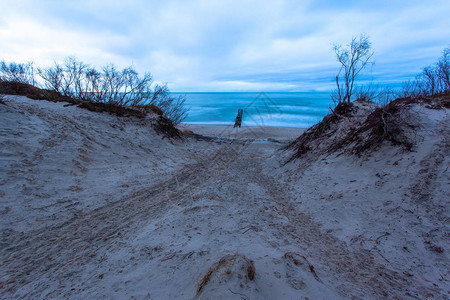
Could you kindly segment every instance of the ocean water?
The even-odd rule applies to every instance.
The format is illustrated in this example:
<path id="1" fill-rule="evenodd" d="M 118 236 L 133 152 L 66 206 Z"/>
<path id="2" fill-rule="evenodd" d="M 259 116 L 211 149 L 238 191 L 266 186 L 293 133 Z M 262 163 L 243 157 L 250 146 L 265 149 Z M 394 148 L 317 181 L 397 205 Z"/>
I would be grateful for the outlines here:
<path id="1" fill-rule="evenodd" d="M 273 126 L 288 127 L 307 128 L 319 122 L 325 115 L 329 113 L 329 105 L 332 103 L 329 92 L 285 92 L 253 93 L 227 92 L 225 93 L 172 93 L 176 95 L 185 95 L 186 99 L 186 105 L 190 108 L 189 115 L 183 123 L 190 124 L 216 124 L 225 125 L 234 124 L 238 109 L 244 109 L 242 126 Z"/>

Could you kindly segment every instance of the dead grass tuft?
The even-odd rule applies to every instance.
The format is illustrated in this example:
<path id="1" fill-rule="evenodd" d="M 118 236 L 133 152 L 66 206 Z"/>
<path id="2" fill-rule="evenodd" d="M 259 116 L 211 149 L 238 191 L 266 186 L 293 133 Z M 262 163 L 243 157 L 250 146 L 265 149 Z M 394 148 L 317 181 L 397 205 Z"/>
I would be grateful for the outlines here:
<path id="1" fill-rule="evenodd" d="M 119 116 L 125 116 L 141 118 L 145 118 L 146 114 L 147 113 L 132 108 L 126 107 L 120 105 L 109 103 L 101 103 L 88 101 L 84 101 L 78 105 L 78 107 L 87 109 L 91 111 L 98 112 L 106 112 Z"/>
<path id="2" fill-rule="evenodd" d="M 316 272 L 314 266 L 310 263 L 306 257 L 300 254 L 293 252 L 288 252 L 283 255 L 283 258 L 295 264 L 293 265 L 300 266 L 307 264 L 306 265 L 311 273 L 312 273 L 316 280 L 321 281 Z"/>
<path id="3" fill-rule="evenodd" d="M 333 110 L 333 114 L 340 116 L 348 115 L 354 111 L 354 104 L 351 102 L 339 102 Z"/>
<path id="4" fill-rule="evenodd" d="M 300 136 L 284 148 L 285 150 L 289 149 L 293 149 L 294 153 L 288 161 L 301 157 L 312 149 L 312 142 L 319 138 L 329 136 L 327 137 L 331 137 L 336 130 L 332 130 L 332 125 L 336 123 L 340 120 L 340 116 L 336 114 L 332 113 L 326 116 L 325 116 L 323 120 L 306 131 Z"/>
<path id="5" fill-rule="evenodd" d="M 63 102 L 78 103 L 81 102 L 69 97 L 63 96 L 57 92 L 38 88 L 28 84 L 17 82 L 11 81 L 13 82 L 7 81 L 0 81 L 0 93 L 12 95 L 18 95 L 25 96 L 32 99 L 39 100 L 46 100 L 54 102 Z"/>
<path id="6" fill-rule="evenodd" d="M 430 108 L 439 109 L 446 108 L 446 109 L 450 108 L 450 91 L 446 91 L 435 95 L 432 98 L 432 103 Z"/>
<path id="7" fill-rule="evenodd" d="M 169 139 L 183 139 L 182 133 L 176 128 L 171 120 L 161 115 L 160 115 L 154 125 L 154 128 L 157 133 L 162 134 Z"/>
<path id="8" fill-rule="evenodd" d="M 135 108 L 143 110 L 145 112 L 146 112 L 150 111 L 155 113 L 160 116 L 164 115 L 163 114 L 163 111 L 157 106 L 152 104 L 149 104 L 145 105 L 136 105 L 132 107 Z"/>
<path id="9" fill-rule="evenodd" d="M 246 271 L 246 275 L 249 280 L 253 280 L 255 276 L 255 269 L 253 261 L 242 255 L 237 253 L 232 255 L 227 255 L 221 258 L 214 266 L 209 269 L 199 282 L 196 294 L 198 296 L 202 290 L 208 283 L 210 280 L 212 275 L 217 272 L 223 267 L 233 265 L 237 259 L 241 259 L 245 261 L 247 267 L 245 271 Z M 228 275 L 231 275 L 231 270 L 228 269 L 224 272 Z"/>

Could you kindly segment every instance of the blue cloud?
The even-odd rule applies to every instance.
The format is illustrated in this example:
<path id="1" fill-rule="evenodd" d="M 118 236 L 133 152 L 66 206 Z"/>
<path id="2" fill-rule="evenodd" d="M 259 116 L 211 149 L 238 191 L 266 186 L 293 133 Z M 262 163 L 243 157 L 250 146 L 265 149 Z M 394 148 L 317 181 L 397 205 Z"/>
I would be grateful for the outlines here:
<path id="1" fill-rule="evenodd" d="M 372 1 L 333 1 L 329 0 L 279 1 L 208 1 L 204 0 L 182 1 L 73 1 L 23 1 L 13 2 L 4 7 L 0 19 L 0 52 L 5 60 L 26 61 L 33 60 L 38 65 L 46 65 L 65 56 L 74 55 L 86 62 L 99 66 L 111 61 L 121 66 L 132 64 L 140 71 L 151 71 L 157 80 L 166 81 L 173 90 L 181 91 L 224 90 L 291 90 L 332 89 L 334 76 L 338 66 L 331 48 L 331 43 L 345 44 L 354 36 L 365 32 L 372 40 L 377 62 L 371 75 L 377 80 L 396 84 L 412 77 L 423 67 L 434 62 L 450 41 L 450 4 L 447 0 L 419 1 L 388 0 Z"/>

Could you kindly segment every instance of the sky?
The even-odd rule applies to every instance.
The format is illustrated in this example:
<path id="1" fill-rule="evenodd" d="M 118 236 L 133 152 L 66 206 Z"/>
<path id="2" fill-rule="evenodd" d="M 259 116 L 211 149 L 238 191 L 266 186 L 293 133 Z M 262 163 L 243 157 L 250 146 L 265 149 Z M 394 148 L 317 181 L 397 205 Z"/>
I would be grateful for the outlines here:
<path id="1" fill-rule="evenodd" d="M 151 72 L 156 82 L 166 82 L 172 91 L 189 92 L 212 91 L 325 91 L 333 89 L 334 79 L 339 67 L 332 49 L 333 44 L 345 45 L 355 36 L 366 34 L 372 43 L 375 64 L 363 77 L 385 84 L 397 84 L 412 78 L 424 67 L 437 61 L 444 48 L 450 47 L 450 0 L 444 0 L 338 0 L 301 0 L 293 1 L 262 0 L 254 1 L 238 0 L 219 1 L 205 0 L 177 1 L 116 0 L 68 0 L 62 1 L 0 0 L 0 60 L 19 62 L 33 61 L 36 66 L 45 67 L 71 56 L 98 68 L 111 62 L 122 68 L 132 65 L 141 73 Z"/>

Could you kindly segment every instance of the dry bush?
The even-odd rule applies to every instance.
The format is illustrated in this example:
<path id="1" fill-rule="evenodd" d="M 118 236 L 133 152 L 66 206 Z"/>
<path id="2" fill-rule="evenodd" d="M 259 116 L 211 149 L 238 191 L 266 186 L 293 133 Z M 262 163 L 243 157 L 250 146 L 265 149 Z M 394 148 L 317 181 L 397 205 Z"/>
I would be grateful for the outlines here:
<path id="1" fill-rule="evenodd" d="M 450 91 L 450 48 L 445 48 L 447 49 L 444 49 L 443 53 L 437 64 L 437 69 L 438 77 L 440 82 L 441 88 L 444 91 Z"/>
<path id="2" fill-rule="evenodd" d="M 128 67 L 121 70 L 112 64 L 107 65 L 100 71 L 70 56 L 62 64 L 56 63 L 51 67 L 37 69 L 38 73 L 43 80 L 43 85 L 45 89 L 40 91 L 32 90 L 28 93 L 24 92 L 25 86 L 10 89 L 10 93 L 30 96 L 30 98 L 57 101 L 81 102 L 86 100 L 98 103 L 105 103 L 129 107 L 135 106 L 145 109 L 154 108 L 146 111 L 155 111 L 158 115 L 162 111 L 165 117 L 171 120 L 175 126 L 187 117 L 188 109 L 185 104 L 185 96 L 173 97 L 166 84 L 162 85 L 153 85 L 153 80 L 150 72 L 140 76 L 133 66 Z M 24 64 L 6 63 L 3 60 L 0 64 L 0 81 L 6 82 L 35 85 L 33 63 Z M 86 108 L 97 110 L 102 106 L 85 104 Z M 113 112 L 121 111 L 114 107 Z"/>
<path id="3" fill-rule="evenodd" d="M 122 70 L 117 69 L 117 67 L 112 64 L 105 66 L 100 73 L 94 68 L 77 60 L 72 57 L 68 57 L 63 64 L 55 63 L 54 67 L 50 67 L 43 69 L 39 69 L 39 74 L 42 78 L 47 89 L 54 90 L 65 96 L 85 100 L 90 100 L 96 102 L 111 103 L 121 105 L 134 105 L 145 104 L 150 97 L 152 80 L 151 74 L 147 73 L 140 77 L 136 70 L 131 66 Z"/>
<path id="4" fill-rule="evenodd" d="M 35 70 L 32 62 L 26 63 L 16 63 L 12 62 L 7 64 L 5 61 L 0 61 L 0 81 L 14 82 L 23 83 L 33 85 L 35 84 Z"/>
<path id="5" fill-rule="evenodd" d="M 334 108 L 333 113 L 335 116 L 336 117 L 349 115 L 354 109 L 354 104 L 350 102 L 341 102 Z"/>
<path id="6" fill-rule="evenodd" d="M 2 77 L 8 80 L 0 80 L 0 93 L 25 96 L 32 99 L 53 101 L 57 102 L 64 101 L 95 112 L 106 112 L 120 116 L 130 116 L 144 118 L 150 111 L 159 115 L 154 127 L 156 131 L 171 139 L 182 138 L 182 133 L 174 126 L 187 117 L 187 109 L 184 104 L 184 97 L 172 97 L 166 85 L 156 85 L 152 91 L 151 87 L 152 81 L 151 75 L 146 73 L 142 78 L 132 67 L 119 71 L 112 65 L 105 67 L 102 74 L 74 58 L 68 58 L 63 66 L 56 63 L 54 67 L 39 70 L 39 74 L 44 80 L 47 89 L 41 89 L 34 86 L 17 77 L 23 71 L 16 71 L 8 73 L 1 72 Z M 7 65 L 4 61 L 0 66 L 5 70 L 15 70 L 19 67 L 15 64 Z M 10 80 L 9 74 L 16 76 L 18 80 Z"/>
<path id="7" fill-rule="evenodd" d="M 446 48 L 436 64 L 424 68 L 422 72 L 416 76 L 416 79 L 403 83 L 402 89 L 398 95 L 400 97 L 425 97 L 448 92 L 450 91 L 450 48 Z"/>
<path id="8" fill-rule="evenodd" d="M 164 115 L 172 121 L 174 125 L 181 123 L 187 117 L 188 109 L 185 105 L 185 100 L 186 100 L 184 96 L 173 97 L 170 92 L 166 84 L 161 85 L 156 85 L 153 90 L 154 91 L 148 95 L 152 96 L 146 104 L 151 104 L 155 105 L 161 109 L 164 113 Z"/>
<path id="9" fill-rule="evenodd" d="M 167 85 L 155 85 L 153 88 L 153 80 L 150 73 L 146 73 L 141 77 L 133 66 L 128 67 L 121 70 L 112 64 L 107 65 L 99 72 L 94 68 L 79 61 L 74 58 L 68 58 L 62 65 L 57 63 L 52 67 L 43 69 L 39 69 L 39 74 L 42 78 L 47 89 L 55 91 L 62 95 L 76 99 L 93 101 L 99 103 L 107 103 L 116 105 L 140 107 L 140 108 L 159 107 L 159 109 L 154 109 L 158 114 L 161 110 L 165 117 L 169 118 L 174 125 L 178 124 L 186 118 L 188 110 L 185 105 L 185 100 L 184 96 L 174 97 L 171 95 Z"/>
<path id="10" fill-rule="evenodd" d="M 367 85 L 362 85 L 355 88 L 354 97 L 354 98 L 358 100 L 371 101 L 375 101 L 378 96 L 379 91 L 380 87 L 376 84 L 375 86 L 371 83 Z"/>
<path id="11" fill-rule="evenodd" d="M 335 52 L 337 60 L 340 64 L 340 68 L 335 78 L 337 89 L 331 96 L 335 104 L 352 101 L 356 81 L 362 71 L 369 65 L 374 64 L 370 60 L 374 53 L 372 50 L 369 38 L 365 35 L 360 35 L 359 38 L 354 37 L 350 43 L 345 48 L 340 45 L 336 45 L 332 48 Z"/>
<path id="12" fill-rule="evenodd" d="M 397 95 L 392 88 L 388 86 L 377 84 L 373 85 L 371 82 L 370 84 L 357 87 L 355 90 L 354 96 L 355 100 L 368 101 L 384 106 L 388 104 L 395 99 Z"/>

